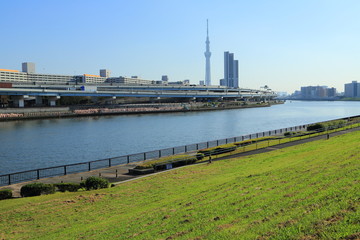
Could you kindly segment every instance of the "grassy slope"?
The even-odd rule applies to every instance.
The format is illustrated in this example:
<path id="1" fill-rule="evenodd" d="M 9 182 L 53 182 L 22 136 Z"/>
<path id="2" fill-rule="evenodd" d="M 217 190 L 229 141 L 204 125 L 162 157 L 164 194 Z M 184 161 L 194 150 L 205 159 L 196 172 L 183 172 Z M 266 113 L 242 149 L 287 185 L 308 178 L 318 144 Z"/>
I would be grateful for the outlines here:
<path id="1" fill-rule="evenodd" d="M 59 194 L 12 200 L 4 200 L 0 202 L 0 238 L 37 239 L 130 239 L 288 239 L 338 239 L 355 234 L 360 234 L 359 194 L 360 158 L 360 132 L 341 136 L 254 156 L 192 166 L 125 183 L 110 189 L 88 192 Z"/>

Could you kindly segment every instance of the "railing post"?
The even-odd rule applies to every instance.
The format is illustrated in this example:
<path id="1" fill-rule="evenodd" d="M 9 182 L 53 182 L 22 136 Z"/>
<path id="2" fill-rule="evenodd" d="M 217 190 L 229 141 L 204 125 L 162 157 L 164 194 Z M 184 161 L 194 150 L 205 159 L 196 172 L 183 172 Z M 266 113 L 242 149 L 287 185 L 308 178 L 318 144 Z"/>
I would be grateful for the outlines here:
<path id="1" fill-rule="evenodd" d="M 159 158 L 161 158 L 161 150 L 159 150 Z"/>
<path id="2" fill-rule="evenodd" d="M 209 142 L 207 142 L 207 148 L 209 148 Z"/>
<path id="3" fill-rule="evenodd" d="M 108 161 L 108 166 L 111 167 L 111 158 L 108 159 L 109 163 Z"/>
<path id="4" fill-rule="evenodd" d="M 127 161 L 128 165 L 130 163 L 130 159 L 128 154 L 127 156 Z"/>
<path id="5" fill-rule="evenodd" d="M 217 139 L 217 146 L 219 146 L 219 141 Z"/>
<path id="6" fill-rule="evenodd" d="M 187 145 L 185 145 L 185 152 L 187 152 Z"/>
<path id="7" fill-rule="evenodd" d="M 175 148 L 172 148 L 173 152 L 172 156 L 173 155 L 175 155 Z"/>
<path id="8" fill-rule="evenodd" d="M 146 153 L 142 154 L 144 155 L 144 160 L 146 160 Z"/>
<path id="9" fill-rule="evenodd" d="M 11 185 L 11 174 L 8 174 L 8 185 Z"/>
<path id="10" fill-rule="evenodd" d="M 228 139 L 226 137 L 226 145 L 228 143 Z"/>
<path id="11" fill-rule="evenodd" d="M 66 164 L 64 167 L 64 175 L 68 175 L 67 174 Z"/>
<path id="12" fill-rule="evenodd" d="M 40 179 L 40 176 L 39 169 L 37 169 L 37 179 Z"/>
<path id="13" fill-rule="evenodd" d="M 91 171 L 91 162 L 88 162 L 88 171 Z"/>
<path id="14" fill-rule="evenodd" d="M 199 150 L 199 146 L 200 145 L 196 144 L 196 150 Z"/>

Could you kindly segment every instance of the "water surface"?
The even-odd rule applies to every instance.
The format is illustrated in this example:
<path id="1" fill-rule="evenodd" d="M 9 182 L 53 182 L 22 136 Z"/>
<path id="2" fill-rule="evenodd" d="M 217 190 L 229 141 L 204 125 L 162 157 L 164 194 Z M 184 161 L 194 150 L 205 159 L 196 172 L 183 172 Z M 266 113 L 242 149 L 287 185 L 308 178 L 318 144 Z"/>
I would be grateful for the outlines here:
<path id="1" fill-rule="evenodd" d="M 259 132 L 356 115 L 360 115 L 360 102 L 291 101 L 284 104 L 270 107 L 201 112 L 154 114 L 146 114 L 65 119 L 33 120 L 10 122 L 0 122 L 0 134 L 1 138 L 0 151 L 0 175 L 20 171 L 107 158 L 189 144 L 244 135 Z"/>

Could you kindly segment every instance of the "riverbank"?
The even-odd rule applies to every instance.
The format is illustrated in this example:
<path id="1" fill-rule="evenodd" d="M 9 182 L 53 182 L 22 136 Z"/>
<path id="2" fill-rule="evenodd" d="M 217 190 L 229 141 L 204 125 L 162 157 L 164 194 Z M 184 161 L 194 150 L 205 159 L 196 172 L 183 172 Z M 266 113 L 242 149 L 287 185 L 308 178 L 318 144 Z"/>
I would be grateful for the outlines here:
<path id="1" fill-rule="evenodd" d="M 283 104 L 283 101 L 273 101 L 264 103 L 256 102 L 235 102 L 205 103 L 179 103 L 157 104 L 133 104 L 121 105 L 87 106 L 56 107 L 26 108 L 8 108 L 0 109 L 0 121 L 25 120 L 36 119 L 59 118 L 66 118 L 87 117 L 96 116 L 119 115 L 141 114 L 162 113 L 187 112 L 206 111 L 213 111 L 235 109 L 240 109 L 262 107 L 269 107 L 276 104 Z"/>
<path id="2" fill-rule="evenodd" d="M 318 141 L 253 156 L 239 157 L 211 163 L 206 163 L 160 173 L 144 179 L 123 183 L 113 188 L 94 191 L 86 191 L 71 193 L 60 193 L 30 198 L 3 200 L 1 206 L 2 214 L 0 223 L 1 237 L 5 239 L 25 239 L 30 238 L 45 239 L 71 239 L 76 238 L 97 239 L 102 237 L 128 239 L 207 239 L 211 238 L 226 239 L 235 239 L 240 236 L 244 239 L 355 239 L 359 238 L 358 225 L 358 214 L 359 204 L 357 200 L 359 191 L 358 178 L 359 171 L 358 150 L 359 131 Z"/>
<path id="3" fill-rule="evenodd" d="M 256 141 L 239 148 L 239 150 L 232 152 L 225 152 L 211 157 L 212 161 L 216 161 L 246 156 L 268 152 L 293 146 L 320 140 L 327 139 L 349 133 L 359 131 L 360 127 L 359 123 L 344 128 L 331 130 L 329 131 L 310 134 L 296 137 L 297 136 L 282 139 L 280 138 L 276 138 L 272 141 L 270 137 L 268 140 L 258 142 Z M 136 166 L 150 161 L 152 159 L 148 160 L 133 162 L 125 164 L 121 164 L 113 166 L 109 162 L 109 167 L 102 168 L 93 170 L 74 173 L 69 173 L 62 176 L 58 176 L 43 178 L 31 181 L 26 181 L 5 186 L 0 186 L 0 189 L 10 189 L 13 191 L 14 197 L 20 197 L 20 188 L 25 184 L 37 182 L 48 183 L 52 184 L 62 182 L 78 183 L 90 176 L 100 176 L 107 179 L 112 183 L 118 184 L 121 182 L 135 178 L 139 178 L 139 174 L 133 174 L 128 171 L 132 169 Z M 185 152 L 186 155 L 195 155 L 197 151 Z M 206 157 L 196 164 L 208 161 L 210 158 Z M 8 179 L 10 176 L 2 175 L 1 177 Z M 144 175 L 152 175 L 154 171 L 152 171 Z M 62 169 L 66 166 L 53 167 Z M 25 171 L 24 173 L 19 173 L 19 175 L 25 175 Z M 32 172 L 36 172 L 40 173 L 37 169 Z M 279 137 L 284 134 L 278 134 Z M 88 163 L 84 163 L 82 164 L 89 165 Z M 40 169 L 43 171 L 47 169 Z"/>

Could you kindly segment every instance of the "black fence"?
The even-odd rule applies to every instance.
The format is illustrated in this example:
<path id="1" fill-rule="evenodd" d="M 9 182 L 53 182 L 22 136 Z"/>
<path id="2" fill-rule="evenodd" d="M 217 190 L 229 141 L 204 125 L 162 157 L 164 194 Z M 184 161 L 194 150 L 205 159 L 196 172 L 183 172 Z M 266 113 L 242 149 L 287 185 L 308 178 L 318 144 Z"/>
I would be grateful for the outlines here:
<path id="1" fill-rule="evenodd" d="M 222 145 L 232 143 L 263 137 L 279 135 L 289 132 L 301 131 L 306 130 L 307 126 L 312 125 L 310 124 L 303 125 L 280 129 L 262 132 L 246 135 L 211 141 L 193 144 L 158 150 L 134 154 L 86 162 L 65 165 L 18 172 L 4 175 L 0 175 L 0 186 L 10 185 L 12 184 L 44 178 L 56 176 L 61 176 L 73 173 L 85 172 L 108 167 L 153 159 L 179 154 Z M 360 116 L 353 116 L 353 117 L 338 119 L 336 120 L 351 120 L 354 118 L 359 118 Z M 359 121 L 349 121 L 348 124 L 353 124 Z"/>

